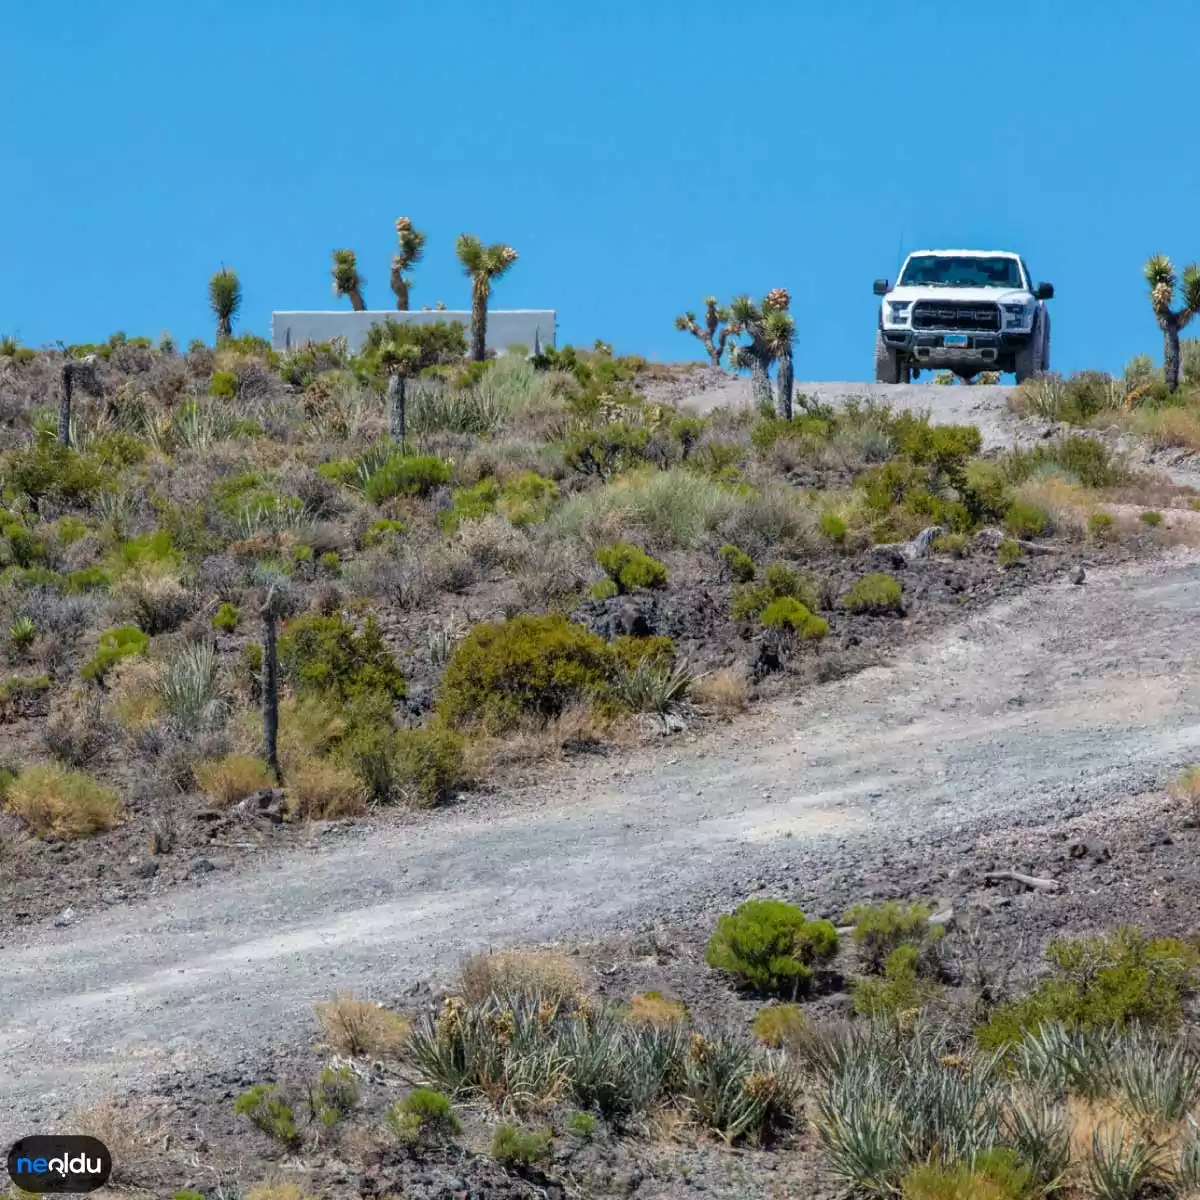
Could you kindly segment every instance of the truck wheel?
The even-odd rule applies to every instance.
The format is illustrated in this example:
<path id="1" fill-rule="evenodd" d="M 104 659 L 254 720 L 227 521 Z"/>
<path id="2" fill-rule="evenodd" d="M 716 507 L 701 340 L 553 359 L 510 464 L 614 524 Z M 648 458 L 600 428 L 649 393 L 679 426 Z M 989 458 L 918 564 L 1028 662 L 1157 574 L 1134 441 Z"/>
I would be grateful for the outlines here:
<path id="1" fill-rule="evenodd" d="M 1048 313 L 1044 318 L 1044 334 L 1041 365 L 1041 370 L 1048 373 L 1051 369 L 1050 340 L 1051 333 Z"/>
<path id="2" fill-rule="evenodd" d="M 1039 321 L 1037 327 L 1033 332 L 1027 345 L 1017 350 L 1015 355 L 1014 372 L 1017 384 L 1021 384 L 1044 369 L 1042 352 L 1046 331 L 1043 327 L 1043 323 Z"/>
<path id="3" fill-rule="evenodd" d="M 894 384 L 901 382 L 901 364 L 899 355 L 887 347 L 880 330 L 876 335 L 875 358 L 875 383 Z"/>

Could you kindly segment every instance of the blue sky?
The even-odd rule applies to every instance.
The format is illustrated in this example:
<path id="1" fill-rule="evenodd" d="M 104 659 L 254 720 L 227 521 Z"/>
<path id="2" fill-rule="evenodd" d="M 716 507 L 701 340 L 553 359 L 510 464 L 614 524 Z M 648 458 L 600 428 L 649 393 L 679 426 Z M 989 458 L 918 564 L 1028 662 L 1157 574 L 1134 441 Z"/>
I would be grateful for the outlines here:
<path id="1" fill-rule="evenodd" d="M 0 330 L 33 345 L 132 334 L 212 337 L 205 280 L 224 262 L 240 272 L 246 294 L 241 329 L 266 334 L 273 308 L 333 308 L 328 269 L 333 246 L 357 250 L 370 307 L 387 307 L 394 217 L 407 213 L 431 239 L 412 304 L 465 305 L 469 292 L 452 253 L 457 233 L 513 243 L 522 258 L 493 294 L 495 307 L 556 307 L 560 342 L 607 339 L 620 350 L 671 359 L 699 357 L 697 343 L 672 329 L 674 315 L 705 297 L 789 287 L 799 323 L 798 378 L 869 378 L 878 275 L 894 277 L 900 245 L 980 245 L 1020 249 L 1038 277 L 1054 282 L 1054 366 L 1117 369 L 1134 352 L 1162 353 L 1139 271 L 1149 252 L 1200 258 L 1196 213 L 1200 163 L 1185 137 L 1187 48 L 1200 44 L 1200 5 L 1188 0 L 1019 0 L 959 7 L 934 0 L 858 0 L 858 4 L 709 0 L 575 2 L 468 0 L 446 5 L 402 0 L 207 0 L 202 4 L 85 0 L 9 3 L 0 50 L 0 109 L 5 131 L 6 186 L 0 192 Z"/>

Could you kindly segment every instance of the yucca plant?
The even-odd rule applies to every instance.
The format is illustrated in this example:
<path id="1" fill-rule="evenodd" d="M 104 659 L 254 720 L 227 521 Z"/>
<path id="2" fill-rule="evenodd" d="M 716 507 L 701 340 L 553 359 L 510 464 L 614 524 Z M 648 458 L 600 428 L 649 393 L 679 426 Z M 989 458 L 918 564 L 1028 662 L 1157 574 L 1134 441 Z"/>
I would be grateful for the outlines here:
<path id="1" fill-rule="evenodd" d="M 398 251 L 392 258 L 390 283 L 397 300 L 396 306 L 398 311 L 407 311 L 409 307 L 411 280 L 406 273 L 421 260 L 427 236 L 414 228 L 410 218 L 402 216 L 396 219 L 395 225 L 398 242 Z"/>
<path id="2" fill-rule="evenodd" d="M 701 342 L 713 366 L 720 367 L 730 338 L 735 335 L 731 328 L 722 328 L 730 319 L 730 309 L 719 305 L 716 297 L 708 297 L 705 302 L 705 314 L 703 327 L 697 321 L 696 314 L 692 311 L 688 311 L 675 319 L 675 328 L 682 332 L 689 332 Z"/>
<path id="3" fill-rule="evenodd" d="M 10 644 L 17 653 L 21 654 L 25 653 L 36 639 L 37 631 L 36 625 L 28 615 L 17 618 L 10 627 L 9 634 Z"/>
<path id="4" fill-rule="evenodd" d="M 1070 1129 L 1065 1108 L 1042 1098 L 1028 1099 L 1014 1097 L 1005 1116 L 1005 1131 L 1007 1139 L 1017 1151 L 1021 1159 L 1029 1168 L 1041 1194 L 1050 1195 L 1060 1188 L 1070 1162 Z"/>
<path id="5" fill-rule="evenodd" d="M 1093 1196 L 1100 1200 L 1138 1200 L 1152 1184 L 1159 1182 L 1163 1175 L 1160 1152 L 1151 1144 L 1138 1138 L 1127 1138 L 1124 1133 L 1116 1133 L 1108 1129 L 1096 1129 L 1092 1137 L 1092 1151 L 1086 1167 L 1086 1175 Z"/>
<path id="6" fill-rule="evenodd" d="M 220 687 L 218 664 L 214 647 L 208 643 L 197 643 L 184 650 L 168 667 L 158 683 L 158 693 L 168 712 L 181 728 L 190 731 L 214 726 L 220 723 L 228 713 L 229 700 Z"/>
<path id="7" fill-rule="evenodd" d="M 1183 271 L 1181 296 L 1183 303 L 1179 308 L 1172 308 L 1179 282 L 1176 270 L 1166 255 L 1153 255 L 1146 264 L 1144 274 L 1150 288 L 1151 305 L 1155 316 L 1164 334 L 1164 379 L 1170 392 L 1175 392 L 1179 384 L 1181 369 L 1180 333 L 1200 310 L 1200 266 L 1194 263 L 1187 265 Z"/>
<path id="8" fill-rule="evenodd" d="M 614 681 L 613 690 L 620 703 L 631 712 L 665 714 L 677 709 L 691 687 L 693 676 L 685 662 L 665 663 L 644 659 L 630 668 L 621 670 Z"/>
<path id="9" fill-rule="evenodd" d="M 219 342 L 232 336 L 234 320 L 240 309 L 242 302 L 242 291 L 238 275 L 232 270 L 222 266 L 220 270 L 212 276 L 209 282 L 209 301 L 210 307 L 217 320 L 216 338 Z"/>
<path id="10" fill-rule="evenodd" d="M 487 310 L 493 280 L 502 277 L 518 259 L 517 252 L 510 246 L 500 243 L 485 246 L 476 235 L 463 233 L 457 240 L 456 253 L 466 273 L 472 279 L 471 359 L 483 362 L 486 356 Z"/>
<path id="11" fill-rule="evenodd" d="M 339 298 L 349 297 L 354 311 L 365 311 L 366 306 L 362 294 L 362 289 L 366 281 L 358 271 L 355 251 L 348 249 L 333 250 L 333 261 L 332 274 L 334 295 Z"/>
<path id="12" fill-rule="evenodd" d="M 1135 1027 L 1122 1036 L 1116 1048 L 1113 1077 L 1116 1086 L 1131 1111 L 1152 1129 L 1161 1124 L 1172 1125 L 1184 1119 L 1200 1099 L 1200 1060 L 1186 1042 L 1172 1039 L 1167 1041 L 1152 1032 Z"/>

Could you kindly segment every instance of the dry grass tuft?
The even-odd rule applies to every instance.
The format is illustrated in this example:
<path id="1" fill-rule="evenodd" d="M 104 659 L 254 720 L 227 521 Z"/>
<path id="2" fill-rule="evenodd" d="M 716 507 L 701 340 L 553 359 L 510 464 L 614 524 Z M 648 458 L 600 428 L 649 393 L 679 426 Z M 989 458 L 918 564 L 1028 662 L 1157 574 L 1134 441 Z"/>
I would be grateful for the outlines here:
<path id="1" fill-rule="evenodd" d="M 308 758 L 287 769 L 284 780 L 287 792 L 287 812 L 292 819 L 315 820 L 330 820 L 362 815 L 367 810 L 367 794 L 363 785 L 353 773 L 335 763 L 315 758 Z"/>
<path id="2" fill-rule="evenodd" d="M 275 787 L 276 781 L 265 761 L 254 756 L 235 754 L 220 759 L 198 764 L 193 768 L 197 785 L 214 807 L 225 808 L 237 803 L 256 792 Z"/>
<path id="3" fill-rule="evenodd" d="M 1194 825 L 1200 825 L 1200 766 L 1192 766 L 1183 772 L 1179 778 L 1172 784 L 1169 790 L 1171 795 L 1182 802 L 1189 809 L 1189 818 Z"/>
<path id="4" fill-rule="evenodd" d="M 157 1191 L 156 1185 L 163 1185 L 164 1151 L 169 1141 L 169 1130 L 146 1112 L 119 1106 L 112 1100 L 106 1100 L 73 1114 L 70 1123 L 73 1132 L 94 1137 L 101 1141 L 111 1152 L 113 1168 L 108 1187 Z"/>
<path id="5" fill-rule="evenodd" d="M 460 975 L 460 988 L 463 998 L 469 1003 L 481 1002 L 492 996 L 519 996 L 537 997 L 561 1003 L 577 1000 L 584 995 L 584 981 L 577 967 L 561 952 L 538 949 L 511 949 L 497 952 L 484 952 L 473 955 L 463 965 Z"/>
<path id="6" fill-rule="evenodd" d="M 720 716 L 728 716 L 745 710 L 750 702 L 750 683 L 745 674 L 736 668 L 724 668 L 698 678 L 693 683 L 691 689 L 692 698 L 701 708 L 710 709 Z"/>
<path id="7" fill-rule="evenodd" d="M 357 999 L 352 993 L 346 993 L 329 1002 L 316 1005 L 315 1010 L 325 1038 L 331 1047 L 343 1054 L 381 1058 L 395 1057 L 402 1050 L 411 1029 L 411 1022 L 406 1018 L 376 1004 Z"/>
<path id="8" fill-rule="evenodd" d="M 627 1021 L 636 1027 L 660 1029 L 687 1022 L 689 1018 L 687 1006 L 681 1002 L 667 998 L 660 992 L 653 991 L 644 993 L 637 993 L 632 996 Z"/>
<path id="9" fill-rule="evenodd" d="M 277 1182 L 263 1185 L 250 1189 L 244 1193 L 244 1200 L 315 1200 L 314 1197 L 307 1196 L 299 1185 L 291 1183 Z"/>
<path id="10" fill-rule="evenodd" d="M 65 839 L 79 838 L 112 828 L 121 823 L 124 813 L 115 790 L 96 783 L 85 774 L 55 766 L 36 766 L 22 773 L 12 784 L 5 801 L 6 806 L 26 823 L 32 833 L 38 836 L 54 834 Z"/>

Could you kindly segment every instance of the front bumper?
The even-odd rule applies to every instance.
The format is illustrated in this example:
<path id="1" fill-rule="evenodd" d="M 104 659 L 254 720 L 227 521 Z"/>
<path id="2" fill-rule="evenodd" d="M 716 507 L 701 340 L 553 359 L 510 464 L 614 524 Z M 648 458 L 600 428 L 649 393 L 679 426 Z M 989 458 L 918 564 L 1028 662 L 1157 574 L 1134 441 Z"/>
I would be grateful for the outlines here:
<path id="1" fill-rule="evenodd" d="M 954 335 L 954 331 L 932 331 L 882 328 L 884 343 L 889 349 L 903 353 L 917 364 L 962 363 L 975 363 L 986 364 L 1007 361 L 1019 350 L 1027 346 L 1032 339 L 1032 330 L 1002 333 L 969 331 Z M 946 346 L 944 340 L 947 332 L 955 336 L 966 336 L 967 346 Z"/>

